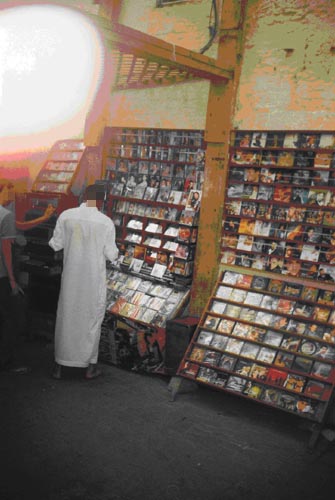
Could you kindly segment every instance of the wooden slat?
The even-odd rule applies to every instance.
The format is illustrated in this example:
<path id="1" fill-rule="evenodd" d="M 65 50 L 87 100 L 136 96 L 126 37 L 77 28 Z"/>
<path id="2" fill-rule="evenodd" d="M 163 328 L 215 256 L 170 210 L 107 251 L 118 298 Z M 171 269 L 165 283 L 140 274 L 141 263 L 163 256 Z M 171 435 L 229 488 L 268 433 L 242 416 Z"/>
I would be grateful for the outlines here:
<path id="1" fill-rule="evenodd" d="M 147 66 L 149 67 L 151 62 L 168 68 L 165 78 L 158 79 L 159 85 L 164 84 L 171 84 L 171 79 L 167 77 L 169 72 L 172 71 L 176 74 L 173 81 L 183 81 L 191 79 L 205 79 L 217 82 L 231 80 L 233 77 L 233 71 L 223 67 L 214 59 L 179 46 L 174 45 L 152 36 L 139 31 L 111 21 L 105 18 L 97 16 L 89 15 L 97 27 L 101 32 L 106 42 L 114 52 L 119 50 L 121 57 L 125 54 L 132 54 L 135 58 L 144 59 L 148 62 Z M 142 81 L 134 82 L 132 75 L 128 75 L 129 86 L 148 86 L 148 81 L 144 72 L 142 76 Z M 119 78 L 117 74 L 116 81 L 116 87 L 120 86 L 118 83 Z M 152 76 L 149 84 L 154 84 L 155 80 Z M 129 70 L 136 67 L 136 60 Z"/>

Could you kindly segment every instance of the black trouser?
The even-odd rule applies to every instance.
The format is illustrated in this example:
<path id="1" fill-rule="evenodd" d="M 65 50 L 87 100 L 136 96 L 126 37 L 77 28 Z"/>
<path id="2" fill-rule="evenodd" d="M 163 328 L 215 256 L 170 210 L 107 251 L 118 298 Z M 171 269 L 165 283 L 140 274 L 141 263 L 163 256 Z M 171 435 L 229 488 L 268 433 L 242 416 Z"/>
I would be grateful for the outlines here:
<path id="1" fill-rule="evenodd" d="M 15 299 L 12 295 L 12 291 L 8 277 L 0 278 L 0 367 L 12 362 L 15 355 L 15 351 L 17 340 L 18 325 L 16 315 Z"/>

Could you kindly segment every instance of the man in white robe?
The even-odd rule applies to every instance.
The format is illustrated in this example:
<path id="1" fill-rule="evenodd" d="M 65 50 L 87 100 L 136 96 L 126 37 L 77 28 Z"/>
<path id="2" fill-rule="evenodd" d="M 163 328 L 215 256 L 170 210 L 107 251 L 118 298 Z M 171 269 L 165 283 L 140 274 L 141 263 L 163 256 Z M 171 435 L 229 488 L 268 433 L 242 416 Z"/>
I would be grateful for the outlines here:
<path id="1" fill-rule="evenodd" d="M 118 257 L 118 249 L 115 243 L 115 227 L 111 219 L 99 211 L 95 203 L 103 194 L 97 185 L 91 185 L 86 188 L 85 195 L 87 201 L 78 207 L 66 210 L 58 218 L 54 232 L 49 244 L 55 251 L 63 249 L 64 253 L 60 293 L 58 303 L 55 332 L 55 368 L 53 374 L 54 378 L 61 378 L 61 366 L 86 368 L 85 377 L 89 379 L 94 378 L 100 374 L 97 365 L 101 327 L 105 312 L 106 304 L 106 260 L 113 261 Z"/>

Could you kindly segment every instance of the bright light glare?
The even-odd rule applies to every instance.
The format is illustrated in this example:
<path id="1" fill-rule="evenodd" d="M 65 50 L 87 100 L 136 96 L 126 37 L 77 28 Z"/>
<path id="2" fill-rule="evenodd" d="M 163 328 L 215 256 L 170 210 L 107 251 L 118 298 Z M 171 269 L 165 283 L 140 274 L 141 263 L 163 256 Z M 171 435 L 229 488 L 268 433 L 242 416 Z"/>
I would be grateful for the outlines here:
<path id="1" fill-rule="evenodd" d="M 0 11 L 0 153 L 25 149 L 36 149 L 51 145 L 55 140 L 74 137 L 83 134 L 85 118 L 97 89 L 103 68 L 103 47 L 98 33 L 83 14 L 67 8 L 56 6 L 36 5 L 11 8 Z"/>

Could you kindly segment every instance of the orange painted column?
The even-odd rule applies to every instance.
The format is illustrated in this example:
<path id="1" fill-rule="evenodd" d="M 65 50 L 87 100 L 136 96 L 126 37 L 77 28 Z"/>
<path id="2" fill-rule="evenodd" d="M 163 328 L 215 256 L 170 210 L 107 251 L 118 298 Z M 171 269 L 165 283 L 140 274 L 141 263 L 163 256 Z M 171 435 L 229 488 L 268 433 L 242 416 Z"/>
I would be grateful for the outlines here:
<path id="1" fill-rule="evenodd" d="M 222 225 L 222 217 L 225 194 L 229 148 L 229 136 L 231 128 L 237 89 L 240 74 L 243 19 L 246 2 L 239 0 L 224 0 L 222 9 L 218 55 L 218 61 L 226 68 L 234 71 L 234 78 L 226 83 L 211 83 L 208 102 L 205 135 L 205 139 L 207 143 L 204 185 L 202 197 L 194 275 L 189 308 L 189 315 L 200 316 L 209 298 L 219 272 Z"/>

